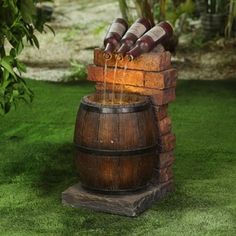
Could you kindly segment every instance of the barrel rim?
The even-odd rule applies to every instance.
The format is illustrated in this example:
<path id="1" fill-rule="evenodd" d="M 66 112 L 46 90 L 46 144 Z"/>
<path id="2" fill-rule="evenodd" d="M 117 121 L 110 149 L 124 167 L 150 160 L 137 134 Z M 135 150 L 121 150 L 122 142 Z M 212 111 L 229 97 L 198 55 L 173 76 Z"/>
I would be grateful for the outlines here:
<path id="1" fill-rule="evenodd" d="M 151 105 L 149 100 L 144 96 L 138 96 L 143 99 L 140 101 L 134 103 L 126 104 L 105 104 L 94 102 L 89 99 L 89 97 L 95 95 L 93 94 L 89 94 L 91 95 L 87 95 L 82 98 L 80 106 L 84 109 L 86 110 L 95 112 L 100 113 L 104 113 L 106 114 L 111 113 L 115 114 L 124 113 L 130 113 L 139 112 L 148 109 L 150 106 Z"/>

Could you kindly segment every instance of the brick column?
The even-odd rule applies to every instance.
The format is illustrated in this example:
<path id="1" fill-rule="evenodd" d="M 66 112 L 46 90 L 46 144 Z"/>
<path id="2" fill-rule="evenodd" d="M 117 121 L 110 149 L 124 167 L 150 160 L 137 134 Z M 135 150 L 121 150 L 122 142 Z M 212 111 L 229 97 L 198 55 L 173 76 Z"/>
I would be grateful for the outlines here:
<path id="1" fill-rule="evenodd" d="M 114 88 L 116 92 L 120 92 L 123 88 L 123 92 L 134 93 L 149 96 L 155 116 L 158 130 L 158 144 L 157 156 L 152 183 L 152 184 L 157 185 L 161 184 L 163 186 L 163 194 L 173 189 L 173 176 L 172 167 L 174 160 L 174 155 L 173 151 L 175 147 L 175 143 L 176 139 L 171 130 L 171 120 L 168 114 L 168 104 L 175 100 L 175 91 L 177 79 L 177 70 L 171 67 L 171 54 L 165 50 L 160 52 L 152 52 L 142 55 L 133 61 L 128 63 L 125 78 L 123 76 L 124 67 L 127 61 L 119 61 L 116 76 L 115 86 Z M 94 64 L 88 66 L 88 80 L 96 82 L 96 90 L 103 90 L 104 88 L 103 82 L 104 68 L 105 63 L 102 50 L 98 49 L 94 49 Z M 113 75 L 115 62 L 114 58 L 107 62 L 108 69 L 107 70 L 107 78 L 106 76 L 107 85 L 106 89 L 112 91 Z"/>

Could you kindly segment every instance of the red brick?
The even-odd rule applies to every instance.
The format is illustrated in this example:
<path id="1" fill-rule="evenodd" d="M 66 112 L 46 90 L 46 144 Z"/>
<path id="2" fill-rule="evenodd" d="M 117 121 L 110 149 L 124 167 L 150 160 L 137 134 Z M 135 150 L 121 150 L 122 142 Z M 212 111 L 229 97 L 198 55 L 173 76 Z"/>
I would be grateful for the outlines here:
<path id="1" fill-rule="evenodd" d="M 131 70 L 127 70 L 124 78 L 124 70 L 122 69 L 118 69 L 116 70 L 115 79 L 115 83 L 118 84 L 125 84 L 130 85 L 143 87 L 144 85 L 145 77 L 144 79 L 145 74 L 143 71 Z M 99 66 L 90 65 L 86 68 L 88 68 L 88 80 L 93 81 L 100 82 L 104 82 L 104 68 Z M 114 69 L 112 68 L 107 68 L 106 78 L 106 82 L 109 83 L 113 83 L 114 79 Z"/>
<path id="2" fill-rule="evenodd" d="M 156 106 L 153 105 L 153 107 L 152 105 L 154 113 L 157 120 L 158 121 L 164 119 L 166 116 L 167 118 L 168 112 L 168 104 L 164 104 L 166 105 Z"/>
<path id="3" fill-rule="evenodd" d="M 171 53 L 167 51 L 163 52 L 151 52 L 143 54 L 136 59 L 130 62 L 128 62 L 127 67 L 129 69 L 141 70 L 150 71 L 162 71 L 170 68 L 171 66 Z M 94 64 L 100 66 L 104 66 L 105 64 L 105 60 L 103 57 L 103 50 L 98 48 L 94 50 Z M 110 67 L 114 67 L 115 63 L 115 59 L 113 55 L 112 59 L 107 61 L 107 65 Z M 126 58 L 125 60 L 119 61 L 118 66 L 120 68 L 124 68 L 124 67 L 127 62 Z"/>
<path id="4" fill-rule="evenodd" d="M 169 151 L 171 152 L 161 153 L 157 154 L 156 164 L 155 162 L 156 169 L 157 168 L 164 168 L 170 166 L 174 163 L 174 159 L 175 160 L 173 151 Z"/>
<path id="5" fill-rule="evenodd" d="M 176 142 L 176 138 L 174 134 L 170 133 L 166 134 L 166 135 L 159 137 L 158 143 L 159 141 L 158 149 L 159 153 L 162 153 L 171 151 L 175 148 Z"/>
<path id="6" fill-rule="evenodd" d="M 163 89 L 173 87 L 177 86 L 176 85 L 176 71 L 175 69 L 171 69 L 161 72 L 147 72 L 139 70 L 126 70 L 126 72 L 122 69 L 117 68 L 115 76 L 114 74 L 114 68 L 107 68 L 106 78 L 106 82 L 109 83 L 113 83 L 114 79 L 116 84 L 122 84 L 143 87 L 158 89 Z M 88 68 L 88 80 L 93 81 L 100 82 L 104 82 L 104 68 L 100 66 L 89 65 L 87 68 Z"/>
<path id="7" fill-rule="evenodd" d="M 172 178 L 173 180 L 173 175 L 172 166 L 170 166 L 165 168 L 159 169 L 154 169 L 153 174 L 152 181 L 150 181 L 154 184 L 163 183 L 170 181 Z"/>
<path id="8" fill-rule="evenodd" d="M 152 92 L 154 93 L 152 94 L 154 95 L 150 96 L 151 103 L 156 106 L 158 106 L 169 103 L 175 100 L 176 96 L 175 92 L 175 88 L 169 88 L 171 89 L 166 89 L 161 91 L 165 91 L 165 96 L 164 96 L 160 93 L 156 93 L 153 91 L 149 91 Z"/>
<path id="9" fill-rule="evenodd" d="M 123 91 L 127 93 L 133 93 L 143 95 L 153 95 L 151 96 L 150 96 L 152 104 L 155 105 L 163 105 L 168 103 L 174 100 L 175 98 L 175 88 L 171 88 L 163 90 L 153 89 L 144 88 L 133 86 L 127 85 L 123 85 Z M 121 85 L 114 84 L 114 91 L 116 92 L 120 92 L 122 89 Z M 102 83 L 97 83 L 96 85 L 96 89 L 99 90 L 104 90 L 104 84 Z M 109 83 L 106 86 L 106 90 L 111 91 L 112 91 L 113 85 Z"/>
<path id="10" fill-rule="evenodd" d="M 174 191 L 175 189 L 174 183 L 173 179 L 168 180 L 170 181 L 161 184 L 161 187 L 162 197 L 164 197 L 168 194 Z"/>
<path id="11" fill-rule="evenodd" d="M 177 77 L 177 70 L 175 69 L 170 69 L 158 73 L 152 72 L 146 72 L 145 75 L 145 79 L 144 83 L 146 88 L 154 88 L 163 89 L 172 87 L 176 87 Z"/>
<path id="12" fill-rule="evenodd" d="M 171 165 L 170 167 L 164 168 L 158 170 L 157 168 L 157 170 L 159 174 L 159 180 L 161 183 L 166 182 L 173 178 L 173 171 Z"/>
<path id="13" fill-rule="evenodd" d="M 99 80 L 99 81 L 103 82 L 103 78 L 104 68 L 102 67 L 92 65 L 88 65 L 87 68 L 87 70 L 88 74 L 87 79 L 91 81 L 95 81 Z"/>
<path id="14" fill-rule="evenodd" d="M 159 121 L 157 121 L 158 127 L 158 131 L 161 136 L 166 135 L 164 134 L 170 133 L 171 129 L 171 119 L 169 117 L 165 117 L 165 118 Z"/>

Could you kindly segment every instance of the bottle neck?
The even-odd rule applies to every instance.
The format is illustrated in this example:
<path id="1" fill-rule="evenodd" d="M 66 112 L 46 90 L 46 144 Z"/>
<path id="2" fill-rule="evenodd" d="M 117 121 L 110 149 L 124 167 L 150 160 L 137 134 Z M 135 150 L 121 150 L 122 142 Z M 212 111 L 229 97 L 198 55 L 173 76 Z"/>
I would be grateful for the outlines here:
<path id="1" fill-rule="evenodd" d="M 107 53 L 111 53 L 115 51 L 116 46 L 112 43 L 108 42 L 105 47 L 104 52 Z"/>
<path id="2" fill-rule="evenodd" d="M 128 44 L 127 43 L 123 43 L 119 49 L 118 49 L 117 53 L 121 55 L 122 57 L 128 50 L 129 52 L 130 48 Z"/>
<path id="3" fill-rule="evenodd" d="M 130 60 L 132 60 L 137 57 L 141 55 L 143 51 L 141 49 L 139 45 L 136 45 L 133 49 L 126 53 L 126 54 Z"/>
<path id="4" fill-rule="evenodd" d="M 112 55 L 112 54 L 115 50 L 115 45 L 109 42 L 110 43 L 107 43 L 105 48 L 104 51 L 104 58 L 107 59 L 111 59 Z"/>

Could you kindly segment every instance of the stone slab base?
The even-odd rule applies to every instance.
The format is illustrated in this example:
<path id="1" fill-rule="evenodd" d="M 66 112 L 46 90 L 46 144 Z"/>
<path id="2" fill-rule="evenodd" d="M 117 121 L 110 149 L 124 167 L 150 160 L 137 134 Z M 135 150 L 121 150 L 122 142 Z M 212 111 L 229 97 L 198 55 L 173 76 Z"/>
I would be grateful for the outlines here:
<path id="1" fill-rule="evenodd" d="M 154 186 L 154 185 L 149 186 L 145 191 L 130 194 L 122 195 L 108 195 L 97 193 L 92 193 L 87 191 L 81 187 L 80 182 L 70 187 L 62 193 L 62 203 L 67 206 L 78 208 L 83 207 L 98 211 L 115 214 L 129 216 L 133 217 L 137 216 L 141 213 L 147 209 L 156 201 L 165 196 L 170 192 L 174 191 L 174 185 L 172 180 L 169 182 Z"/>

